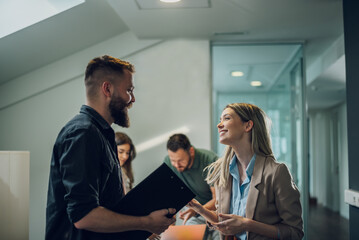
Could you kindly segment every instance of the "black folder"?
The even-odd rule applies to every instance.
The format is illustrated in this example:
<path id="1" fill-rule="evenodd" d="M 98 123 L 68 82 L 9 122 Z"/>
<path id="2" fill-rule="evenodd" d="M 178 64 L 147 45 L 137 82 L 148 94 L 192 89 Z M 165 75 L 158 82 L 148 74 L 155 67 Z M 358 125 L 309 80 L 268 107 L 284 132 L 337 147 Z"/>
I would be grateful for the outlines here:
<path id="1" fill-rule="evenodd" d="M 122 198 L 119 204 L 119 213 L 135 216 L 145 216 L 156 210 L 171 208 L 175 208 L 177 212 L 191 200 L 196 196 L 175 173 L 164 163 L 159 167 Z M 145 231 L 130 231 L 126 232 L 123 232 L 119 234 L 121 240 L 139 240 L 148 238 L 152 233 Z"/>

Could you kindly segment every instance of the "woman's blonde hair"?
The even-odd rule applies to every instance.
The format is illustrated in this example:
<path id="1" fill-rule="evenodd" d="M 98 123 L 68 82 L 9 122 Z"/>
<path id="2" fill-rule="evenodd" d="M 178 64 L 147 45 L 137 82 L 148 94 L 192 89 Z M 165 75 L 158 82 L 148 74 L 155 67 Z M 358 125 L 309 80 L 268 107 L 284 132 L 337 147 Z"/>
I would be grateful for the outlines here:
<path id="1" fill-rule="evenodd" d="M 243 122 L 247 122 L 250 120 L 254 123 L 251 132 L 251 146 L 253 151 L 256 155 L 265 156 L 273 156 L 271 145 L 269 130 L 270 124 L 270 119 L 266 115 L 264 111 L 258 107 L 252 104 L 244 103 L 233 103 L 227 105 L 224 109 L 230 108 L 240 117 Z M 234 152 L 231 146 L 227 146 L 225 150 L 224 156 L 219 159 L 207 167 L 208 173 L 206 180 L 209 185 L 226 186 L 229 178 L 229 164 L 234 155 Z"/>

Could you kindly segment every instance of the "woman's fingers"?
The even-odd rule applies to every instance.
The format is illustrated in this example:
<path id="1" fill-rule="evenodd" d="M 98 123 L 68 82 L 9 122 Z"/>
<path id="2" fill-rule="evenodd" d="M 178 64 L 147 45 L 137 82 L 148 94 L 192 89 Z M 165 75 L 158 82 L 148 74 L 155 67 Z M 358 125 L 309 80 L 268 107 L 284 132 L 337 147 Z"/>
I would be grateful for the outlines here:
<path id="1" fill-rule="evenodd" d="M 233 218 L 233 214 L 224 214 L 220 213 L 219 216 L 220 217 L 223 219 L 229 219 Z"/>
<path id="2" fill-rule="evenodd" d="M 221 228 L 225 227 L 228 223 L 228 220 L 219 222 L 215 223 L 212 223 L 212 225 L 217 226 L 215 227 Z"/>

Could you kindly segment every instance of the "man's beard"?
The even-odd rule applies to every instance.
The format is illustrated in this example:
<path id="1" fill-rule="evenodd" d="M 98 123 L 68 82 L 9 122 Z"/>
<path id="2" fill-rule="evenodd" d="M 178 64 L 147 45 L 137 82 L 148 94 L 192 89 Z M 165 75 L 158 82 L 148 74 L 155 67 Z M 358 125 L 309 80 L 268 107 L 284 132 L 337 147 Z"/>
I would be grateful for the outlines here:
<path id="1" fill-rule="evenodd" d="M 120 126 L 128 128 L 130 125 L 130 123 L 128 115 L 128 107 L 129 109 L 132 105 L 132 103 L 127 103 L 119 96 L 114 96 L 111 100 L 109 106 L 110 113 L 113 119 L 114 119 L 114 123 Z"/>

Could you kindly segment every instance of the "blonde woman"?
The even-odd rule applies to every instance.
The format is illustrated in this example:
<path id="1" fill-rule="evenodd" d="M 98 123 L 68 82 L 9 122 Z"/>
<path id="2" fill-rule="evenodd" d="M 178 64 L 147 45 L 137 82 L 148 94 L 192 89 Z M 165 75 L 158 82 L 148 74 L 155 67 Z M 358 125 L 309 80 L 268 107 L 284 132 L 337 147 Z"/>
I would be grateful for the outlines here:
<path id="1" fill-rule="evenodd" d="M 277 162 L 273 155 L 270 143 L 270 137 L 266 122 L 267 118 L 263 110 L 254 105 L 245 103 L 234 103 L 226 106 L 220 118 L 220 122 L 217 126 L 219 133 L 219 142 L 227 146 L 224 156 L 208 167 L 209 173 L 206 181 L 215 187 L 216 193 L 216 211 L 207 210 L 194 199 L 187 205 L 200 214 L 215 228 L 221 233 L 221 239 L 303 239 L 303 229 L 302 212 L 300 200 L 300 194 L 285 164 Z"/>

